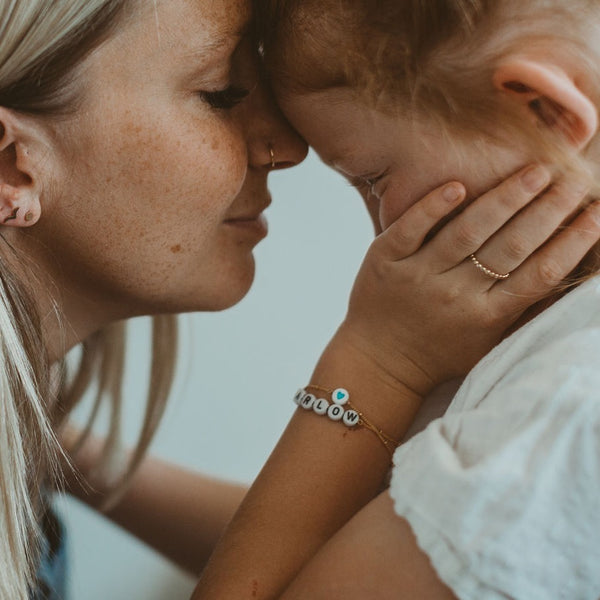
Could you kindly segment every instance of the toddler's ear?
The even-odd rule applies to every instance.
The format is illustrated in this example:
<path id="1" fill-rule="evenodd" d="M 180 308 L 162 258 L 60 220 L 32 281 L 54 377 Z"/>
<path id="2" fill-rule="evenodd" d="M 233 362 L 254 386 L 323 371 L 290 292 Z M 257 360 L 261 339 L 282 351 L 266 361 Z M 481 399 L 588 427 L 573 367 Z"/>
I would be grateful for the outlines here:
<path id="1" fill-rule="evenodd" d="M 584 148 L 594 136 L 598 128 L 598 112 L 590 98 L 577 87 L 573 76 L 555 65 L 547 62 L 516 57 L 512 57 L 503 62 L 496 70 L 493 77 L 494 86 L 514 100 L 524 105 L 532 116 L 540 123 L 552 128 L 563 135 L 578 149 Z"/>

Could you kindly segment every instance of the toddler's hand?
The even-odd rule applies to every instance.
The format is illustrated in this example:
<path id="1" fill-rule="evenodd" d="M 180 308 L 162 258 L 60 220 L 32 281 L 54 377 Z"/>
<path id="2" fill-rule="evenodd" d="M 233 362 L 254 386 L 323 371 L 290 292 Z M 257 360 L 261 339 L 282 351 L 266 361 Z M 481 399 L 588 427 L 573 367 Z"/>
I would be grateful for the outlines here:
<path id="1" fill-rule="evenodd" d="M 466 373 L 501 340 L 506 330 L 532 305 L 550 294 L 577 265 L 600 237 L 600 207 L 595 203 L 578 213 L 578 209 L 587 192 L 574 182 L 563 181 L 547 188 L 551 177 L 544 167 L 533 167 L 521 171 L 475 201 L 426 241 L 432 229 L 464 199 L 464 189 L 459 183 L 451 183 L 434 191 L 412 207 L 374 241 L 365 258 L 351 295 L 348 314 L 337 335 L 401 384 L 422 395 L 443 381 Z M 443 192 L 453 187 L 459 191 L 459 197 L 449 203 Z M 533 169 L 542 177 L 537 183 L 531 184 Z M 571 218 L 570 227 L 560 227 Z"/>

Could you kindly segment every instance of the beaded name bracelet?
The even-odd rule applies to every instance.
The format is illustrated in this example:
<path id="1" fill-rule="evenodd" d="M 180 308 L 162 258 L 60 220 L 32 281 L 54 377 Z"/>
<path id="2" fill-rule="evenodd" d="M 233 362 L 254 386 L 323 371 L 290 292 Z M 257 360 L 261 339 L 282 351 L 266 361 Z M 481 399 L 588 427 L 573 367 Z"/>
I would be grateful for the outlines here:
<path id="1" fill-rule="evenodd" d="M 326 415 L 330 420 L 343 423 L 347 428 L 363 427 L 373 432 L 383 444 L 391 457 L 399 443 L 385 433 L 371 422 L 359 411 L 352 405 L 348 391 L 342 387 L 332 391 L 314 384 L 298 390 L 294 397 L 294 402 L 307 411 L 311 410 L 318 415 Z M 306 390 L 324 392 L 330 395 L 331 403 L 326 399 L 318 397 Z"/>

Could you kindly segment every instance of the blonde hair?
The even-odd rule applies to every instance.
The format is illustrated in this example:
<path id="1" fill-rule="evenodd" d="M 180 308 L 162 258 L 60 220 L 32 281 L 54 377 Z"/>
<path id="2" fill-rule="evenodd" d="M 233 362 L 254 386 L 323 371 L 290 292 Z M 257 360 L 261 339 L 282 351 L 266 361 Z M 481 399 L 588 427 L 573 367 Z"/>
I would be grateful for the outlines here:
<path id="1" fill-rule="evenodd" d="M 80 364 L 73 375 L 69 375 L 65 363 L 55 371 L 44 351 L 46 345 L 30 282 L 35 280 L 35 273 L 6 241 L 2 240 L 0 250 L 0 532 L 0 598 L 27 600 L 34 587 L 40 535 L 38 523 L 43 504 L 42 487 L 54 485 L 59 477 L 57 456 L 60 451 L 55 433 L 90 386 L 97 385 L 95 408 L 84 436 L 89 433 L 100 404 L 107 401 L 111 406 L 110 429 L 100 469 L 111 472 L 116 498 L 120 497 L 131 474 L 139 464 L 162 415 L 174 373 L 176 340 L 176 322 L 173 316 L 154 317 L 152 367 L 145 415 L 137 446 L 128 465 L 115 476 L 112 467 L 118 454 L 121 413 L 121 389 L 124 366 L 126 330 L 124 323 L 113 324 L 84 341 Z M 52 118 L 73 110 L 77 104 L 76 66 L 111 33 L 129 0 L 0 0 L 0 106 L 26 113 Z"/>

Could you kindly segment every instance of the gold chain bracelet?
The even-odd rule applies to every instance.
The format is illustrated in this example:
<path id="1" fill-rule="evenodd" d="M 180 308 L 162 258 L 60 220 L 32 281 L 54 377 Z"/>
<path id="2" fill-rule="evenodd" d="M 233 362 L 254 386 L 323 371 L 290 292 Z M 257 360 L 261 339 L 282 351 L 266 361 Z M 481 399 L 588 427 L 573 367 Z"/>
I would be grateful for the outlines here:
<path id="1" fill-rule="evenodd" d="M 328 416 L 330 420 L 340 422 L 349 428 L 362 427 L 373 432 L 385 447 L 391 458 L 399 443 L 375 425 L 360 411 L 350 402 L 350 396 L 347 390 L 343 388 L 338 388 L 333 391 L 317 385 L 310 384 L 304 388 L 299 389 L 294 398 L 294 402 L 306 410 L 312 410 L 315 414 Z M 323 392 L 329 395 L 331 402 L 324 398 L 319 398 L 309 391 Z"/>

